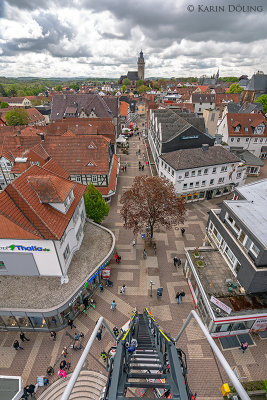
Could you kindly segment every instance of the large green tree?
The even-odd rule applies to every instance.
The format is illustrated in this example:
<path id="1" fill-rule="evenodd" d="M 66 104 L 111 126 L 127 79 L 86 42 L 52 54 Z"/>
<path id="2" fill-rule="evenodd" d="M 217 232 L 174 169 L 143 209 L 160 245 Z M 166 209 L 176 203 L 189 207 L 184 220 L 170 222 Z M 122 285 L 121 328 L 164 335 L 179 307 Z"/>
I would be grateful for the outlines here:
<path id="1" fill-rule="evenodd" d="M 10 105 L 6 102 L 1 102 L 0 104 L 0 108 L 3 109 L 4 108 L 8 108 L 9 106 Z"/>
<path id="2" fill-rule="evenodd" d="M 124 78 L 122 82 L 123 85 L 129 86 L 131 83 L 131 82 L 128 78 Z"/>
<path id="3" fill-rule="evenodd" d="M 133 229 L 133 233 L 143 232 L 147 226 L 150 228 L 151 240 L 153 237 L 155 227 L 163 226 L 167 229 L 170 229 L 171 227 L 184 222 L 185 209 L 184 200 L 176 195 L 174 186 L 171 182 L 158 176 L 151 177 L 145 176 L 138 176 L 134 179 L 132 187 L 123 194 L 120 201 L 122 205 L 122 208 L 120 212 L 126 229 Z"/>
<path id="4" fill-rule="evenodd" d="M 140 80 L 137 81 L 137 87 L 142 86 L 140 85 L 144 85 L 144 81 L 140 79 Z"/>
<path id="5" fill-rule="evenodd" d="M 228 88 L 230 89 L 226 90 L 226 93 L 240 93 L 244 90 L 243 88 L 239 86 L 239 84 L 234 83 Z"/>
<path id="6" fill-rule="evenodd" d="M 59 92 L 60 91 L 62 91 L 62 86 L 61 85 L 57 85 L 55 88 L 55 90 Z"/>
<path id="7" fill-rule="evenodd" d="M 267 95 L 263 94 L 264 95 L 259 96 L 257 100 L 255 101 L 261 103 L 263 107 L 263 112 L 266 113 L 267 113 Z"/>
<path id="8" fill-rule="evenodd" d="M 150 91 L 150 88 L 148 86 L 142 85 L 138 88 L 138 93 L 140 94 L 147 91 Z"/>
<path id="9" fill-rule="evenodd" d="M 102 220 L 108 215 L 109 211 L 109 207 L 108 205 L 103 198 L 102 195 L 93 184 L 90 184 L 87 189 L 87 190 L 84 195 L 84 199 L 86 212 L 87 216 L 95 222 L 100 224 Z"/>
<path id="10" fill-rule="evenodd" d="M 25 109 L 15 109 L 7 112 L 5 115 L 7 125 L 11 126 L 11 125 L 15 126 L 20 125 L 27 125 L 29 122 L 30 118 Z"/>

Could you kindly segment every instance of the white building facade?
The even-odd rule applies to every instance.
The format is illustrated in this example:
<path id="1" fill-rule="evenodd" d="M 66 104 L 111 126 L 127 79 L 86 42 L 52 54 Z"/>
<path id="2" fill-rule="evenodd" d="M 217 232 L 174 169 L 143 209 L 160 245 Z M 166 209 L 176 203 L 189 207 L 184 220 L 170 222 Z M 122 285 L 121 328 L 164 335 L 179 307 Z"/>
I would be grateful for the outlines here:
<path id="1" fill-rule="evenodd" d="M 203 151 L 202 149 L 193 149 L 179 150 L 172 153 L 177 153 L 177 159 L 180 157 L 179 152 L 183 152 L 183 158 L 192 160 L 194 166 L 185 168 L 182 159 L 180 163 L 181 169 L 179 166 L 179 161 L 173 162 L 175 154 L 169 153 L 161 156 L 159 166 L 159 176 L 164 178 L 172 182 L 175 188 L 177 195 L 181 196 L 188 202 L 214 198 L 233 191 L 235 187 L 243 185 L 246 177 L 246 167 L 242 164 L 238 158 L 232 155 L 220 146 L 216 146 Z M 196 153 L 203 152 L 204 158 L 206 153 L 211 152 L 218 153 L 218 151 L 224 153 L 229 153 L 225 158 L 225 162 L 214 162 L 209 165 L 204 165 L 201 161 L 197 164 L 194 160 Z M 227 161 L 229 157 L 233 158 L 231 162 Z"/>

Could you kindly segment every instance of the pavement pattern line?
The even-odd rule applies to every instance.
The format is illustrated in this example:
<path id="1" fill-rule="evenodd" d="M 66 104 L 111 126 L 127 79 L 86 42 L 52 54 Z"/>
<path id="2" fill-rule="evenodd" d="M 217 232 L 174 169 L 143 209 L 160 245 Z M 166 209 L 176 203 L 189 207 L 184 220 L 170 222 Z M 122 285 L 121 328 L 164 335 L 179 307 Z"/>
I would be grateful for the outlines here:
<path id="1" fill-rule="evenodd" d="M 43 334 L 38 332 L 36 340 L 34 342 L 33 347 L 28 357 L 28 359 L 25 365 L 22 375 L 23 382 L 27 382 L 31 373 L 31 371 L 32 369 L 39 352 L 43 339 Z"/>

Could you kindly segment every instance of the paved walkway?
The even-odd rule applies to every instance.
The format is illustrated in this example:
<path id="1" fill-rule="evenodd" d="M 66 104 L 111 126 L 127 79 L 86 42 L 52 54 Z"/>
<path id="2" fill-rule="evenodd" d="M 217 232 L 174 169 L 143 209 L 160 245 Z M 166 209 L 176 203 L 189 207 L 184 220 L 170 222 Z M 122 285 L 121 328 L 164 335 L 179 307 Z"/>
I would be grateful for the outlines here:
<path id="1" fill-rule="evenodd" d="M 183 238 L 179 230 L 173 229 L 166 231 L 162 229 L 155 231 L 155 238 L 157 245 L 157 255 L 153 255 L 153 250 L 149 248 L 147 260 L 143 260 L 142 254 L 144 247 L 144 243 L 139 234 L 136 238 L 137 246 L 132 248 L 133 234 L 123 228 L 123 223 L 120 217 L 120 198 L 122 193 L 130 187 L 135 176 L 141 174 L 150 174 L 149 167 L 145 167 L 143 172 L 138 171 L 138 161 L 144 162 L 145 143 L 135 137 L 130 139 L 130 150 L 129 155 L 121 155 L 121 165 L 128 163 L 127 173 L 121 171 L 118 181 L 117 193 L 112 200 L 109 215 L 103 224 L 115 233 L 117 242 L 117 249 L 122 258 L 121 265 L 112 262 L 112 273 L 111 278 L 114 283 L 113 288 L 106 288 L 102 294 L 98 293 L 95 298 L 97 304 L 95 310 L 90 309 L 87 316 L 83 314 L 75 321 L 78 330 L 85 333 L 85 342 L 89 337 L 98 318 L 103 315 L 111 326 L 122 326 L 128 319 L 135 305 L 140 312 L 145 307 L 149 307 L 164 330 L 175 336 L 194 305 L 181 268 L 174 268 L 172 260 L 175 254 L 184 262 L 184 246 L 198 246 L 202 244 L 205 236 L 205 228 L 208 216 L 207 211 L 221 202 L 222 198 L 187 205 L 186 221 L 184 225 L 186 232 Z M 32 340 L 25 343 L 24 350 L 15 352 L 12 347 L 13 341 L 18 337 L 18 333 L 10 332 L 6 333 L 0 332 L 0 374 L 22 375 L 25 383 L 35 383 L 37 375 L 44 375 L 47 367 L 61 359 L 61 352 L 64 345 L 68 346 L 72 340 L 66 333 L 74 334 L 74 330 L 67 329 L 57 334 L 57 341 L 53 342 L 48 333 L 30 333 L 26 335 Z M 223 382 L 229 382 L 222 370 L 217 364 L 212 352 L 196 324 L 192 321 L 182 339 L 180 345 L 187 355 L 189 374 L 189 381 L 192 391 L 198 393 L 198 400 L 218 400 L 221 396 L 220 388 Z M 256 346 L 250 346 L 244 355 L 239 349 L 223 351 L 232 368 L 236 367 L 240 376 L 255 380 L 266 378 L 267 342 L 253 337 Z M 108 333 L 104 332 L 101 342 L 96 342 L 92 348 L 92 353 L 88 357 L 88 368 L 105 373 L 104 365 L 100 357 L 101 350 L 108 349 L 112 342 Z M 67 358 L 74 368 L 81 353 L 70 349 Z M 182 304 L 177 304 L 175 298 L 175 292 L 182 289 L 187 293 Z M 156 295 L 156 287 L 163 287 L 163 297 L 158 299 Z M 117 309 L 111 313 L 110 304 L 114 298 L 117 303 Z M 149 285 L 150 280 L 154 281 L 153 296 L 150 298 Z M 120 294 L 120 288 L 125 283 L 127 287 L 125 296 Z M 140 148 L 141 156 L 136 156 L 136 151 Z M 52 379 L 57 379 L 56 373 Z"/>

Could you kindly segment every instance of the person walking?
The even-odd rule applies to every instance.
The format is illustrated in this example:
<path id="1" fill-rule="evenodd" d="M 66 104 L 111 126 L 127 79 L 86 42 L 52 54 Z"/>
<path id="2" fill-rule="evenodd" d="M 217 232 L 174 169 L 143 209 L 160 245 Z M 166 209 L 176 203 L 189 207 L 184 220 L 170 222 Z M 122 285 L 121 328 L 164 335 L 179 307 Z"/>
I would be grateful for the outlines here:
<path id="1" fill-rule="evenodd" d="M 124 284 L 121 289 L 120 292 L 121 294 L 125 294 L 126 290 L 126 285 Z"/>
<path id="2" fill-rule="evenodd" d="M 122 166 L 122 172 L 124 172 L 124 166 Z"/>
<path id="3" fill-rule="evenodd" d="M 64 358 L 66 358 L 66 357 L 68 354 L 67 347 L 65 346 L 62 351 L 62 353 L 61 353 Z"/>
<path id="4" fill-rule="evenodd" d="M 175 255 L 173 259 L 174 264 L 175 268 L 178 262 L 178 259 Z"/>
<path id="5" fill-rule="evenodd" d="M 124 170 L 125 168 L 125 173 L 127 170 L 127 165 L 125 165 Z"/>
<path id="6" fill-rule="evenodd" d="M 182 298 L 185 296 L 185 292 L 182 290 L 180 293 L 180 299 L 182 303 Z"/>
<path id="7" fill-rule="evenodd" d="M 26 341 L 30 341 L 30 339 L 26 338 L 25 334 L 22 332 L 20 334 L 20 338 L 23 343 L 26 339 Z"/>
<path id="8" fill-rule="evenodd" d="M 134 247 L 136 246 L 136 242 L 135 239 L 133 239 L 132 244 L 133 248 Z"/>
<path id="9" fill-rule="evenodd" d="M 13 344 L 14 349 L 17 350 L 21 349 L 22 351 L 23 347 L 21 347 L 18 341 L 19 340 L 15 340 Z"/>
<path id="10" fill-rule="evenodd" d="M 74 324 L 73 320 L 69 319 L 68 322 L 68 326 L 72 327 L 71 328 L 72 330 L 73 326 L 75 329 L 76 327 Z"/>
<path id="11" fill-rule="evenodd" d="M 181 228 L 181 232 L 182 236 L 184 236 L 185 230 L 185 228 Z"/>
<path id="12" fill-rule="evenodd" d="M 113 300 L 111 304 L 111 309 L 114 310 L 116 309 L 117 304 L 115 300 Z"/>
<path id="13" fill-rule="evenodd" d="M 103 285 L 104 284 L 100 283 L 99 288 L 100 288 L 100 292 L 103 292 L 104 290 Z"/>
<path id="14" fill-rule="evenodd" d="M 144 165 L 142 165 L 142 171 L 144 171 Z"/>
<path id="15" fill-rule="evenodd" d="M 50 336 L 53 337 L 53 341 L 56 341 L 56 332 L 55 331 L 51 331 L 51 332 Z"/>
<path id="16" fill-rule="evenodd" d="M 178 257 L 177 262 L 177 263 L 178 268 L 181 264 L 181 261 Z"/>
<path id="17" fill-rule="evenodd" d="M 244 353 L 248 347 L 248 343 L 246 342 L 242 342 L 240 347 L 239 350 L 240 348 L 243 352 Z"/>
<path id="18" fill-rule="evenodd" d="M 157 247 L 155 242 L 153 245 L 154 254 L 156 255 Z"/>
<path id="19" fill-rule="evenodd" d="M 101 342 L 102 334 L 102 329 L 100 328 L 97 333 L 96 336 L 99 342 L 100 340 Z"/>
<path id="20" fill-rule="evenodd" d="M 116 326 L 113 328 L 113 332 L 116 337 L 120 336 L 119 335 L 119 331 L 117 327 Z"/>
<path id="21" fill-rule="evenodd" d="M 147 258 L 147 254 L 145 249 L 144 248 L 143 254 L 143 258 L 146 259 Z"/>
<path id="22" fill-rule="evenodd" d="M 63 360 L 61 361 L 59 366 L 60 370 L 64 370 L 67 364 L 66 360 Z"/>
<path id="23" fill-rule="evenodd" d="M 179 304 L 179 300 L 181 295 L 179 291 L 176 293 L 177 304 Z"/>
<path id="24" fill-rule="evenodd" d="M 35 389 L 35 385 L 31 384 L 32 385 L 28 385 L 25 387 L 27 394 L 28 392 L 31 396 L 32 399 L 32 397 Z"/>

